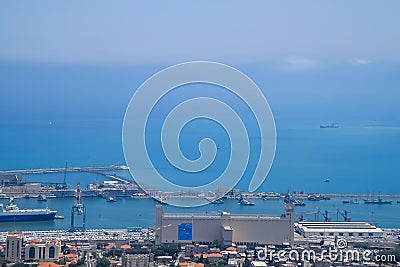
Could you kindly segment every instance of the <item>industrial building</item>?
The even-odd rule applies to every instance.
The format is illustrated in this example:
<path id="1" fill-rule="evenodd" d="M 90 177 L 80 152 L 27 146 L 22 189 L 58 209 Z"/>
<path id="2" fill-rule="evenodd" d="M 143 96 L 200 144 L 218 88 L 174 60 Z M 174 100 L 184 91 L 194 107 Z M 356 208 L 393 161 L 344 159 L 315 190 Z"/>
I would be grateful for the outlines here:
<path id="1" fill-rule="evenodd" d="M 327 236 L 364 237 L 383 237 L 383 230 L 377 227 L 366 222 L 300 222 L 295 224 L 296 231 L 300 234 L 305 237 L 316 236 Z"/>
<path id="2" fill-rule="evenodd" d="M 204 214 L 180 214 L 164 213 L 162 205 L 156 206 L 156 243 L 189 243 L 210 244 L 216 240 L 223 241 L 225 245 L 237 244 L 236 245 L 244 244 L 252 246 L 265 244 L 293 246 L 294 240 L 294 209 L 293 204 L 285 204 L 285 211 L 283 215 L 274 216 L 268 215 L 235 215 L 225 212 L 216 215 Z"/>

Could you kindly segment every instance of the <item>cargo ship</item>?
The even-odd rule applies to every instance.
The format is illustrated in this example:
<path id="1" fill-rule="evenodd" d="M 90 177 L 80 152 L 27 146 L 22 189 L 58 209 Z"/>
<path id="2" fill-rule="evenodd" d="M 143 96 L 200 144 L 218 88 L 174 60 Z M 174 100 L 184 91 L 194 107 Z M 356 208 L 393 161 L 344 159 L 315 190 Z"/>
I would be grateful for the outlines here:
<path id="1" fill-rule="evenodd" d="M 339 125 L 335 123 L 331 123 L 331 124 L 320 125 L 321 130 L 322 129 L 324 129 L 329 128 L 327 129 L 332 128 L 339 128 Z"/>
<path id="2" fill-rule="evenodd" d="M 0 222 L 19 222 L 40 221 L 47 221 L 54 220 L 57 211 L 50 210 L 49 208 L 41 209 L 19 209 L 17 205 L 11 200 L 9 204 L 8 204 L 4 210 L 3 205 L 4 204 L 0 204 Z"/>

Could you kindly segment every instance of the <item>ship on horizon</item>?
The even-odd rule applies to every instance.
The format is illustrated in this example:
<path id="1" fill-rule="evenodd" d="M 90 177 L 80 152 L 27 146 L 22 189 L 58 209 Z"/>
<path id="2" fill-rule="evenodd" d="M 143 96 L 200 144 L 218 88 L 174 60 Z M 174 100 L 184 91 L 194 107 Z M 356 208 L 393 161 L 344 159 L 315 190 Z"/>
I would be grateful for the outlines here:
<path id="1" fill-rule="evenodd" d="M 329 124 L 324 124 L 320 125 L 321 130 L 322 129 L 331 128 L 339 128 L 339 125 L 336 123 L 331 123 Z"/>

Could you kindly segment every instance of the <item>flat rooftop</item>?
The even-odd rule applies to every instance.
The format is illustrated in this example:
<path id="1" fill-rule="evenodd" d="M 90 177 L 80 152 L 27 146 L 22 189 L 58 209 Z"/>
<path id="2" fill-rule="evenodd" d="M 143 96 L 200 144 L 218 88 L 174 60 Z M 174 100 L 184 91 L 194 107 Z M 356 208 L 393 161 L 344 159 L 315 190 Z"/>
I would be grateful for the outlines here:
<path id="1" fill-rule="evenodd" d="M 216 214 L 189 214 L 169 213 L 164 213 L 163 215 L 163 219 L 215 219 L 228 218 L 238 220 L 280 220 L 282 217 L 278 215 L 255 215 L 257 214 L 251 215 L 236 215 L 238 214 L 233 215 L 228 213 L 222 213 L 218 215 Z"/>
<path id="2" fill-rule="evenodd" d="M 371 232 L 378 233 L 383 233 L 382 229 L 370 224 L 366 222 L 300 222 L 295 225 L 305 232 L 354 232 L 373 233 Z"/>

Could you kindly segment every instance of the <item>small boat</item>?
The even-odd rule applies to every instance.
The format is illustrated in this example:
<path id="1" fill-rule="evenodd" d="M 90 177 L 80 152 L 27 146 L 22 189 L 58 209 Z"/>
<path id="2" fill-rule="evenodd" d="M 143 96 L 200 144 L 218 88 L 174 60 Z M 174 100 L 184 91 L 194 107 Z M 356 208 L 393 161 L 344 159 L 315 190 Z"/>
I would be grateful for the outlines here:
<path id="1" fill-rule="evenodd" d="M 348 200 L 343 200 L 343 204 L 349 204 L 351 202 Z"/>
<path id="2" fill-rule="evenodd" d="M 397 201 L 398 204 L 400 204 L 400 201 Z"/>
<path id="3" fill-rule="evenodd" d="M 325 183 L 329 183 L 330 181 L 330 179 L 328 178 L 324 180 Z"/>
<path id="4" fill-rule="evenodd" d="M 115 202 L 116 200 L 114 197 L 110 196 L 107 198 L 107 202 Z"/>
<path id="5" fill-rule="evenodd" d="M 37 200 L 40 201 L 44 201 L 42 202 L 47 201 L 47 199 L 46 195 L 43 195 L 41 194 L 39 195 Z"/>
<path id="6" fill-rule="evenodd" d="M 54 219 L 64 219 L 64 216 L 62 215 L 55 215 Z"/>
<path id="7" fill-rule="evenodd" d="M 305 203 L 301 201 L 296 199 L 296 200 L 293 201 L 294 206 L 306 206 L 306 204 Z"/>

